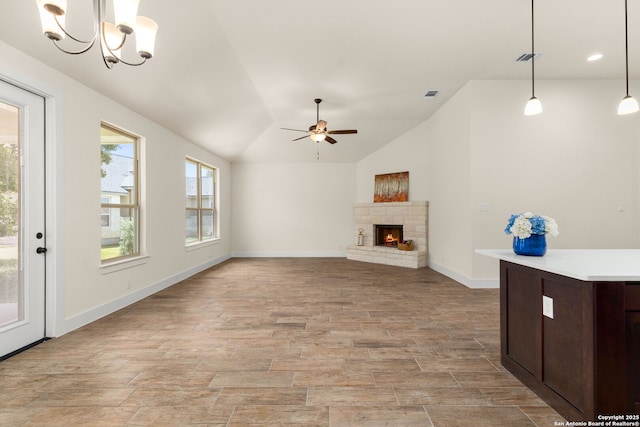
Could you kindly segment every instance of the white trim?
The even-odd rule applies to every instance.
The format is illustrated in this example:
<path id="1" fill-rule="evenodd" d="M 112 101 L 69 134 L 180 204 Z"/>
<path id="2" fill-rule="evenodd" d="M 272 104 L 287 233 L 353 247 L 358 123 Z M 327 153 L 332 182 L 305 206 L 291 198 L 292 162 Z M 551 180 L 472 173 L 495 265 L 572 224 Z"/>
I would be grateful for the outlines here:
<path id="1" fill-rule="evenodd" d="M 130 268 L 138 266 L 147 263 L 149 259 L 149 255 L 143 255 L 132 258 L 129 258 L 106 263 L 101 265 L 98 267 L 100 274 L 108 274 Z"/>
<path id="2" fill-rule="evenodd" d="M 67 319 L 61 325 L 56 336 L 60 336 L 86 325 L 141 300 L 180 282 L 198 273 L 230 259 L 230 256 L 223 256 L 187 270 L 162 280 L 145 288 L 123 296 L 112 301 Z"/>
<path id="3" fill-rule="evenodd" d="M 499 288 L 500 283 L 499 279 L 471 279 L 467 277 L 441 266 L 436 264 L 430 263 L 429 268 L 450 278 L 460 283 L 469 288 L 474 289 L 488 288 L 493 289 Z"/>
<path id="4" fill-rule="evenodd" d="M 198 241 L 193 243 L 187 244 L 185 247 L 186 252 L 189 252 L 219 244 L 221 243 L 221 239 L 219 238 L 213 238 L 211 239 L 202 241 Z"/>
<path id="5" fill-rule="evenodd" d="M 342 258 L 346 258 L 346 252 L 342 251 L 337 252 L 233 252 L 231 257 L 238 258 L 312 258 L 319 257 L 334 258 L 338 257 Z"/>

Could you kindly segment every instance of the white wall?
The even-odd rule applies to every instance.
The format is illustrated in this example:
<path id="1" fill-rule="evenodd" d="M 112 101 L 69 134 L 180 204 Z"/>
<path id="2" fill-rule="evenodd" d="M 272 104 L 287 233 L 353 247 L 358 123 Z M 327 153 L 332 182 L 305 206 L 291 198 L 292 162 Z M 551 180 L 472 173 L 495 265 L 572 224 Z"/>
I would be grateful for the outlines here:
<path id="1" fill-rule="evenodd" d="M 473 249 L 509 247 L 510 237 L 497 231 L 503 229 L 510 214 L 529 211 L 554 217 L 559 224 L 560 236 L 548 239 L 548 248 L 640 248 L 638 192 L 638 150 L 640 138 L 640 119 L 639 115 L 617 116 L 617 105 L 624 95 L 624 81 L 542 81 L 537 86 L 544 110 L 540 116 L 526 117 L 521 113 L 529 96 L 525 83 L 516 81 L 507 82 L 477 81 L 469 83 L 472 94 L 472 119 L 471 136 Z M 473 278 L 497 277 L 497 261 L 473 253 Z M 479 203 L 489 203 L 489 212 L 479 212 Z M 621 203 L 625 211 L 617 212 Z"/>
<path id="2" fill-rule="evenodd" d="M 346 256 L 346 245 L 353 244 L 355 236 L 353 221 L 356 183 L 354 164 L 337 163 L 333 164 L 317 163 L 294 164 L 284 163 L 234 163 L 232 175 L 232 208 L 233 216 L 232 233 L 233 237 L 232 250 L 234 256 Z"/>
<path id="3" fill-rule="evenodd" d="M 10 47 L 0 41 L 1 74 L 17 80 L 27 80 L 35 87 L 57 95 L 61 108 L 55 112 L 56 137 L 47 143 L 55 145 L 60 157 L 54 172 L 56 183 L 51 188 L 63 197 L 58 201 L 59 226 L 47 230 L 53 241 L 64 242 L 50 248 L 47 260 L 55 260 L 54 268 L 58 271 L 56 297 L 57 323 L 52 335 L 59 335 L 100 317 L 230 256 L 230 164 L 188 142 L 158 125 Z M 100 121 L 105 121 L 145 138 L 142 170 L 143 190 L 143 223 L 146 230 L 146 262 L 107 274 L 100 267 Z M 190 156 L 220 168 L 222 239 L 219 243 L 188 251 L 184 244 L 184 156 Z"/>
<path id="4" fill-rule="evenodd" d="M 427 151 L 428 145 L 423 124 L 408 132 L 361 161 L 357 163 L 357 203 L 373 203 L 374 181 L 375 175 L 399 172 L 409 171 L 409 201 L 422 201 L 427 200 L 427 191 L 429 176 L 429 172 L 425 165 L 427 161 Z"/>
<path id="5" fill-rule="evenodd" d="M 409 170 L 409 201 L 429 201 L 429 265 L 447 273 L 471 277 L 471 259 L 460 255 L 460 249 L 469 247 L 471 239 L 471 219 L 469 214 L 470 182 L 470 155 L 469 148 L 470 116 L 469 89 L 465 87 L 434 114 L 431 118 L 358 163 L 358 202 L 369 202 L 373 201 L 373 182 L 376 174 Z"/>
<path id="6" fill-rule="evenodd" d="M 465 86 L 424 125 L 424 132 L 428 139 L 428 161 L 425 166 L 429 173 L 428 199 L 429 205 L 429 257 L 431 267 L 461 281 L 463 277 L 472 277 L 471 259 L 460 249 L 470 247 L 473 236 L 473 228 L 469 214 L 471 153 L 469 148 L 470 134 L 470 110 L 469 106 L 470 90 Z"/>
<path id="7" fill-rule="evenodd" d="M 620 81 L 545 81 L 539 82 L 537 95 L 543 101 L 544 111 L 540 116 L 526 117 L 522 114 L 531 84 L 525 81 L 471 81 L 430 119 L 362 161 L 358 163 L 358 201 L 371 200 L 373 174 L 388 172 L 383 166 L 392 161 L 389 154 L 400 152 L 404 162 L 392 166 L 393 171 L 410 170 L 411 200 L 422 199 L 430 202 L 429 234 L 430 266 L 470 286 L 496 285 L 498 275 L 497 261 L 475 254 L 475 248 L 510 248 L 511 238 L 503 233 L 509 214 L 528 210 L 554 217 L 559 223 L 560 237 L 549 239 L 549 248 L 640 248 L 640 188 L 640 115 L 621 117 L 616 114 L 617 104 L 623 95 Z M 482 203 L 489 211 L 479 211 Z M 617 212 L 621 203 L 624 211 Z"/>

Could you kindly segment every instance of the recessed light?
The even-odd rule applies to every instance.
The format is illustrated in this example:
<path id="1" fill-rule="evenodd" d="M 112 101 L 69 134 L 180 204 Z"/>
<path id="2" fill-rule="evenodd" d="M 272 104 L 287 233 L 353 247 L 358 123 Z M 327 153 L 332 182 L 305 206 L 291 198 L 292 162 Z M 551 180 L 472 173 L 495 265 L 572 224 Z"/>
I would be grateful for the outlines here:
<path id="1" fill-rule="evenodd" d="M 593 54 L 588 57 L 587 60 L 588 61 L 590 62 L 597 61 L 603 58 L 603 54 L 599 53 L 595 53 L 597 54 Z"/>

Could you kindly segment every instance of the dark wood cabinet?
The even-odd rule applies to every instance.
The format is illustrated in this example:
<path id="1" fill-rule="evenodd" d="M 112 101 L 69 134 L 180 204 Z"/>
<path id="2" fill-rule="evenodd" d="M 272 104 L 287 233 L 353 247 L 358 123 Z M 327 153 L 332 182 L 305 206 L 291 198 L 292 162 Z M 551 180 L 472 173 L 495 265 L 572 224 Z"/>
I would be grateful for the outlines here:
<path id="1" fill-rule="evenodd" d="M 535 273 L 530 271 L 519 269 L 510 269 L 508 272 L 509 276 L 506 285 L 508 289 L 510 283 L 518 283 L 518 292 L 504 292 L 504 305 L 510 308 L 501 312 L 504 317 L 504 323 L 510 327 L 501 329 L 503 334 L 502 341 L 504 348 L 504 353 L 534 377 L 539 377 L 541 370 L 539 354 L 542 348 L 541 337 L 542 318 L 541 303 L 541 285 Z"/>
<path id="2" fill-rule="evenodd" d="M 626 299 L 625 303 L 626 309 L 626 339 L 628 363 L 627 387 L 628 389 L 628 409 L 630 413 L 640 414 L 640 284 L 626 286 Z"/>
<path id="3" fill-rule="evenodd" d="M 624 282 L 587 282 L 500 260 L 501 312 L 501 362 L 513 374 L 570 421 L 582 421 L 597 420 L 598 415 L 636 414 L 640 412 L 640 284 Z M 543 300 L 547 301 L 547 309 L 543 315 Z"/>

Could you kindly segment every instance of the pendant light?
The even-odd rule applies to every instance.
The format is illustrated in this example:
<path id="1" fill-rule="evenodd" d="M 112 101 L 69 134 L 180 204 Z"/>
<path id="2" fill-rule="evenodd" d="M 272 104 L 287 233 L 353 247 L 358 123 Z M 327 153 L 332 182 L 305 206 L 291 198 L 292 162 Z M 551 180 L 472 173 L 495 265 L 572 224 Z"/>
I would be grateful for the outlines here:
<path id="1" fill-rule="evenodd" d="M 624 115 L 634 113 L 639 111 L 639 107 L 638 103 L 629 93 L 629 70 L 628 47 L 628 25 L 627 0 L 625 0 L 625 52 L 626 74 L 626 95 L 620 103 L 618 107 L 618 115 Z"/>
<path id="2" fill-rule="evenodd" d="M 535 60 L 534 37 L 534 0 L 531 0 L 531 66 L 532 76 L 531 80 L 532 84 L 532 95 L 525 107 L 524 115 L 528 116 L 540 114 L 542 111 L 542 105 L 539 99 L 535 97 L 535 69 L 534 64 Z"/>

